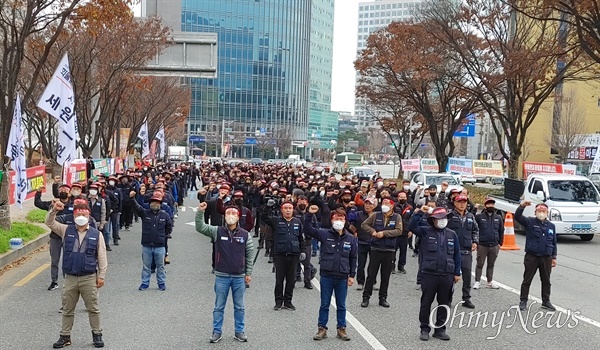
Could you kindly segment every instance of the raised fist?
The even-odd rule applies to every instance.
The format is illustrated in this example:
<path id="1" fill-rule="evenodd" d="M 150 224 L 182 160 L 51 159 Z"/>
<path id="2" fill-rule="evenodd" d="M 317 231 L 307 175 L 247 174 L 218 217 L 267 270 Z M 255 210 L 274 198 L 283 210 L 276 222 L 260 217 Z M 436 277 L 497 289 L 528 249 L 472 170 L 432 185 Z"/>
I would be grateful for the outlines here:
<path id="1" fill-rule="evenodd" d="M 129 195 L 131 198 L 135 197 L 136 193 L 136 191 L 130 191 Z"/>
<path id="2" fill-rule="evenodd" d="M 206 188 L 201 188 L 199 191 L 199 192 L 201 195 L 205 195 L 207 192 Z"/>
<path id="3" fill-rule="evenodd" d="M 54 210 L 59 211 L 64 210 L 64 202 L 63 204 L 60 200 L 56 200 L 53 205 Z"/>
<path id="4" fill-rule="evenodd" d="M 207 203 L 205 202 L 201 202 L 203 203 L 200 203 L 198 208 L 200 212 L 201 211 L 205 211 L 207 207 Z"/>
<path id="5" fill-rule="evenodd" d="M 444 181 L 443 183 L 442 181 L 441 187 L 442 191 L 444 191 L 448 188 L 449 184 L 448 183 Z"/>
<path id="6" fill-rule="evenodd" d="M 429 209 L 430 208 L 426 205 L 424 205 L 421 207 L 421 211 L 424 213 L 428 213 Z"/>
<path id="7" fill-rule="evenodd" d="M 531 205 L 531 201 L 529 200 L 524 200 L 526 201 L 522 201 L 520 205 L 523 207 L 526 207 Z"/>
<path id="8" fill-rule="evenodd" d="M 309 213 L 314 214 L 318 212 L 319 208 L 319 207 L 315 205 L 311 205 L 309 208 Z"/>

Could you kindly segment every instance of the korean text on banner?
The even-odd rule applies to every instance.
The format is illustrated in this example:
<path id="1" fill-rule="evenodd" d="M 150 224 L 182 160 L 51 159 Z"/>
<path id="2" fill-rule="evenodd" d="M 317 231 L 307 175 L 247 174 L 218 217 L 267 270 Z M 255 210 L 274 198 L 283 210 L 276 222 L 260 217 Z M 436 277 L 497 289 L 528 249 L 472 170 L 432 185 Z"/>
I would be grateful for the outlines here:
<path id="1" fill-rule="evenodd" d="M 83 181 L 87 181 L 86 160 L 84 159 L 78 159 L 70 163 L 68 167 L 65 167 L 65 182 L 67 185 L 71 185 L 75 183 Z"/>
<path id="2" fill-rule="evenodd" d="M 46 186 L 45 166 L 42 165 L 26 169 L 26 177 L 27 191 L 23 200 L 27 200 L 35 197 L 35 194 L 38 189 L 47 187 Z M 11 170 L 8 175 L 9 175 L 10 186 L 9 187 L 9 203 L 12 205 L 16 203 L 15 196 L 17 179 L 16 181 L 16 172 Z M 44 188 L 41 192 L 45 192 Z"/>
<path id="3" fill-rule="evenodd" d="M 140 139 L 141 139 L 142 145 L 142 149 L 141 153 L 142 157 L 143 158 L 149 155 L 150 153 L 149 143 L 148 136 L 148 130 L 147 121 L 145 121 L 141 127 L 137 136 L 139 140 Z"/>
<path id="4" fill-rule="evenodd" d="M 448 160 L 447 171 L 450 172 L 459 174 L 464 175 L 472 175 L 473 171 L 472 166 L 472 160 L 468 159 L 456 158 L 449 158 Z"/>
<path id="5" fill-rule="evenodd" d="M 131 129 L 129 128 L 120 128 L 119 143 L 120 143 L 119 148 L 118 156 L 123 159 L 127 157 L 127 152 L 129 139 L 131 131 Z"/>
<path id="6" fill-rule="evenodd" d="M 95 168 L 92 171 L 92 177 L 95 181 L 101 173 L 103 175 L 107 175 L 111 174 L 110 169 L 110 160 L 108 159 L 95 159 L 97 160 L 93 160 Z"/>
<path id="7" fill-rule="evenodd" d="M 72 87 L 68 56 L 65 54 L 61 60 L 57 68 L 38 102 L 37 106 L 57 119 L 59 124 L 59 133 L 57 151 L 57 161 L 61 166 L 66 162 L 70 162 L 76 158 L 76 142 L 78 138 L 75 110 L 75 100 L 74 91 Z"/>
<path id="8" fill-rule="evenodd" d="M 12 167 L 15 172 L 15 181 L 16 185 L 13 197 L 16 203 L 21 207 L 26 197 L 28 190 L 28 185 L 26 173 L 26 162 L 23 127 L 21 109 L 21 101 L 19 96 L 17 94 L 9 138 L 8 146 L 6 149 L 6 156 L 10 158 L 12 163 Z"/>
<path id="9" fill-rule="evenodd" d="M 474 160 L 473 161 L 473 175 L 477 177 L 477 176 L 484 177 L 482 176 L 489 177 L 504 177 L 504 173 L 502 163 L 501 161 Z"/>
<path id="10" fill-rule="evenodd" d="M 402 170 L 411 172 L 414 171 L 420 171 L 421 163 L 419 159 L 403 159 L 402 161 L 401 159 Z"/>
<path id="11" fill-rule="evenodd" d="M 428 172 L 439 172 L 439 166 L 436 159 L 429 159 L 423 158 L 425 159 L 421 159 L 421 171 Z"/>
<path id="12" fill-rule="evenodd" d="M 530 174 L 541 173 L 563 173 L 563 169 L 562 164 L 547 163 L 527 162 L 523 162 L 523 175 L 526 179 Z"/>
<path id="13" fill-rule="evenodd" d="M 600 144 L 598 144 L 594 158 L 590 169 L 590 173 L 593 173 L 600 172 Z"/>

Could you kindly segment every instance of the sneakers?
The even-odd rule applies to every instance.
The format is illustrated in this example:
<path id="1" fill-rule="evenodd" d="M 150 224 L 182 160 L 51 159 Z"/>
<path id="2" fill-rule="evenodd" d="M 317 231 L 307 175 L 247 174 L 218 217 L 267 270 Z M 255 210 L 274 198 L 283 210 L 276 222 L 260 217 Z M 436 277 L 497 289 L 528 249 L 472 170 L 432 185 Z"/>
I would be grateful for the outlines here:
<path id="1" fill-rule="evenodd" d="M 313 287 L 311 283 L 309 282 L 304 284 L 304 288 L 309 289 L 313 289 Z"/>
<path id="2" fill-rule="evenodd" d="M 526 309 L 527 307 L 527 300 L 521 300 L 519 304 L 519 309 L 522 311 Z"/>
<path id="3" fill-rule="evenodd" d="M 112 251 L 111 247 L 109 246 L 111 245 L 107 245 L 105 247 L 107 252 L 108 251 Z"/>
<path id="4" fill-rule="evenodd" d="M 417 284 L 415 289 L 417 290 L 421 290 L 421 285 L 419 284 Z"/>
<path id="5" fill-rule="evenodd" d="M 323 327 L 318 327 L 318 331 L 316 335 L 313 338 L 313 340 L 322 340 L 326 338 L 327 338 L 327 329 Z"/>
<path id="6" fill-rule="evenodd" d="M 290 302 L 286 301 L 285 303 L 284 301 L 283 308 L 284 308 L 291 311 L 295 311 L 296 309 L 294 305 Z"/>
<path id="7" fill-rule="evenodd" d="M 398 272 L 402 273 L 400 274 L 405 274 L 407 273 L 404 267 L 405 266 L 399 266 L 398 268 Z"/>
<path id="8" fill-rule="evenodd" d="M 395 269 L 392 269 L 391 274 L 396 274 L 396 273 Z"/>
<path id="9" fill-rule="evenodd" d="M 149 285 L 147 284 L 143 284 L 145 283 L 141 284 L 139 287 L 140 292 L 141 291 L 145 290 L 149 288 Z"/>
<path id="10" fill-rule="evenodd" d="M 70 336 L 68 336 L 60 335 L 59 339 L 53 344 L 53 348 L 63 348 L 63 347 L 71 345 L 71 340 Z"/>
<path id="11" fill-rule="evenodd" d="M 543 301 L 541 307 L 541 308 L 546 309 L 552 311 L 556 311 L 556 308 L 552 305 L 550 301 Z"/>
<path id="12" fill-rule="evenodd" d="M 369 298 L 367 297 L 363 297 L 363 298 L 362 302 L 360 306 L 363 307 L 368 307 L 369 303 Z"/>
<path id="13" fill-rule="evenodd" d="M 248 339 L 244 332 L 239 332 L 241 333 L 235 333 L 234 339 L 240 342 L 247 342 L 248 340 Z"/>
<path id="14" fill-rule="evenodd" d="M 158 283 L 159 290 L 164 291 L 166 290 L 166 287 L 164 283 L 160 283 L 159 285 Z"/>
<path id="15" fill-rule="evenodd" d="M 478 281 L 474 283 L 473 288 L 473 289 L 477 290 L 480 289 L 480 282 Z"/>
<path id="16" fill-rule="evenodd" d="M 450 338 L 445 331 L 438 331 L 433 333 L 433 337 L 442 340 L 446 341 L 450 340 Z"/>
<path id="17" fill-rule="evenodd" d="M 350 339 L 350 338 L 347 334 L 345 326 L 337 329 L 337 338 L 338 338 L 345 341 L 349 341 Z"/>
<path id="18" fill-rule="evenodd" d="M 269 256 L 268 261 L 268 263 L 272 264 L 273 262 L 273 257 Z"/>
<path id="19" fill-rule="evenodd" d="M 422 330 L 420 334 L 420 335 L 419 339 L 423 341 L 428 341 L 430 338 L 429 332 Z"/>
<path id="20" fill-rule="evenodd" d="M 462 305 L 462 306 L 470 309 L 474 309 L 475 307 L 473 303 L 469 300 L 465 300 L 463 304 Z"/>
<path id="21" fill-rule="evenodd" d="M 283 306 L 283 302 L 279 301 L 278 303 L 277 301 L 274 307 L 274 310 L 277 311 L 281 310 Z"/>
<path id="22" fill-rule="evenodd" d="M 486 286 L 488 287 L 486 288 L 493 289 L 498 289 L 500 288 L 495 282 L 491 281 L 492 282 L 488 282 Z"/>
<path id="23" fill-rule="evenodd" d="M 300 276 L 296 276 L 296 282 L 302 282 L 302 277 Z"/>
<path id="24" fill-rule="evenodd" d="M 359 291 L 363 290 L 364 286 L 364 284 L 359 283 L 357 286 L 357 290 L 359 290 Z"/>
<path id="25" fill-rule="evenodd" d="M 211 343 L 215 343 L 219 342 L 222 338 L 222 335 L 223 334 L 214 332 L 210 338 L 209 337 L 209 342 Z"/>
<path id="26" fill-rule="evenodd" d="M 102 334 L 100 333 L 93 333 L 92 331 L 93 341 L 94 347 L 99 348 L 100 348 L 104 347 L 104 342 L 102 338 Z"/>
<path id="27" fill-rule="evenodd" d="M 52 282 L 48 288 L 48 291 L 52 291 L 58 289 L 58 283 L 54 282 Z"/>
<path id="28" fill-rule="evenodd" d="M 379 301 L 379 305 L 383 307 L 388 308 L 390 307 L 390 305 L 387 301 L 386 298 L 380 298 Z"/>
<path id="29" fill-rule="evenodd" d="M 113 245 L 118 246 L 119 245 L 118 240 L 119 239 L 114 239 L 113 241 Z"/>

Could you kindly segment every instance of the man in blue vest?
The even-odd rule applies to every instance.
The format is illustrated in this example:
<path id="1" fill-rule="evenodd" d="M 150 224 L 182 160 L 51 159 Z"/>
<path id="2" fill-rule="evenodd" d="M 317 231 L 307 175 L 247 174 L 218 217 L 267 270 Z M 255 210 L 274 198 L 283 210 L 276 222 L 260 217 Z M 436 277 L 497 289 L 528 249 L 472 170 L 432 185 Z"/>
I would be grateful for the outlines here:
<path id="1" fill-rule="evenodd" d="M 143 202 L 140 195 L 137 200 L 132 200 L 136 195 L 136 191 L 130 191 L 131 202 L 138 215 L 142 220 L 142 236 L 141 240 L 142 248 L 142 256 L 143 266 L 141 278 L 142 281 L 139 290 L 146 290 L 149 286 L 153 260 L 156 265 L 158 287 L 162 291 L 166 291 L 166 282 L 165 263 L 166 249 L 165 247 L 168 235 L 172 234 L 173 223 L 169 214 L 161 209 L 162 205 L 162 198 L 156 195 L 152 197 L 148 208 L 146 209 L 139 204 L 138 201 Z"/>
<path id="2" fill-rule="evenodd" d="M 231 289 L 234 306 L 235 334 L 234 338 L 241 342 L 247 342 L 247 337 L 245 333 L 245 316 L 244 297 L 246 285 L 250 283 L 253 265 L 252 257 L 253 243 L 251 235 L 238 225 L 241 214 L 239 207 L 232 206 L 225 209 L 224 216 L 225 224 L 221 226 L 212 226 L 205 223 L 204 213 L 208 206 L 206 202 L 201 202 L 195 219 L 196 231 L 210 238 L 215 250 L 215 291 L 216 297 L 213 315 L 213 332 L 209 342 L 216 343 L 222 339 L 222 330 L 224 311 L 229 291 Z"/>
<path id="3" fill-rule="evenodd" d="M 425 226 L 420 225 L 422 219 L 429 211 L 429 207 L 425 205 L 412 217 L 408 229 L 421 239 L 420 259 L 421 283 L 422 295 L 419 316 L 421 333 L 419 338 L 424 341 L 429 340 L 431 328 L 434 327 L 433 337 L 443 340 L 451 340 L 445 331 L 451 296 L 454 284 L 460 281 L 461 269 L 461 251 L 459 237 L 455 232 L 447 228 L 448 218 L 451 214 L 444 208 L 435 208 L 427 219 L 429 225 Z M 430 324 L 431 306 L 436 295 L 438 304 L 435 326 Z"/>
<path id="4" fill-rule="evenodd" d="M 75 225 L 62 224 L 56 221 L 56 214 L 65 209 L 65 204 L 59 200 L 54 202 L 48 213 L 45 224 L 54 232 L 63 239 L 63 259 L 62 266 L 65 279 L 62 295 L 63 310 L 62 315 L 62 325 L 59 340 L 53 344 L 53 348 L 62 348 L 71 344 L 70 334 L 73 326 L 75 309 L 80 296 L 82 297 L 89 315 L 89 320 L 92 332 L 94 346 L 99 348 L 104 346 L 98 301 L 98 291 L 104 284 L 107 267 L 106 251 L 104 241 L 99 230 L 89 226 L 90 214 L 89 206 L 82 204 L 75 205 L 73 212 Z"/>
<path id="5" fill-rule="evenodd" d="M 104 231 L 106 223 L 106 213 L 107 209 L 105 200 L 99 196 L 99 188 L 98 184 L 94 183 L 89 185 L 88 194 L 88 202 L 90 209 L 90 214 L 94 219 L 98 225 L 98 229 L 103 233 L 103 237 L 105 241 L 106 251 L 112 251 L 111 247 L 110 249 L 108 233 Z"/>
<path id="6" fill-rule="evenodd" d="M 382 201 L 381 212 L 375 212 L 361 224 L 361 228 L 372 235 L 373 237 L 369 254 L 369 263 L 367 271 L 367 278 L 363 293 L 363 300 L 360 307 L 368 307 L 376 277 L 381 267 L 381 281 L 379 293 L 379 305 L 385 307 L 391 307 L 387 301 L 388 293 L 389 280 L 394 264 L 394 259 L 396 248 L 397 237 L 402 234 L 402 220 L 401 216 L 393 211 L 394 204 L 393 200 L 387 198 Z"/>
<path id="7" fill-rule="evenodd" d="M 346 302 L 348 287 L 353 285 L 356 271 L 358 256 L 358 244 L 357 239 L 350 232 L 345 229 L 346 212 L 340 208 L 333 211 L 331 216 L 332 222 L 332 229 L 317 229 L 314 217 L 318 210 L 318 206 L 312 205 L 309 209 L 310 216 L 305 217 L 305 231 L 307 235 L 316 239 L 320 242 L 322 247 L 320 268 L 321 300 L 318 322 L 318 331 L 313 340 L 322 340 L 327 337 L 327 326 L 332 295 L 335 291 L 337 315 L 337 337 L 346 341 L 350 340 L 346 330 Z"/>

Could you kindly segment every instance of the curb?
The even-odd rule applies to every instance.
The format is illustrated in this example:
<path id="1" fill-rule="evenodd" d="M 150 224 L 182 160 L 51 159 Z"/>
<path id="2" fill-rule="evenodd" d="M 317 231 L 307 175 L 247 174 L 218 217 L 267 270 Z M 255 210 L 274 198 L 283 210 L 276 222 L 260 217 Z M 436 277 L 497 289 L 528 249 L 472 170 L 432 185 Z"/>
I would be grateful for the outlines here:
<path id="1" fill-rule="evenodd" d="M 0 256 L 0 270 L 2 270 L 7 266 L 24 257 L 30 254 L 36 250 L 48 244 L 50 232 L 49 231 L 42 234 L 33 240 L 25 244 L 21 249 L 15 250 L 11 250 L 1 255 Z"/>

